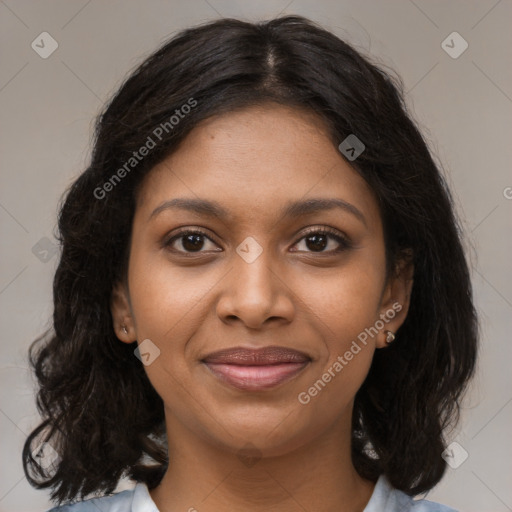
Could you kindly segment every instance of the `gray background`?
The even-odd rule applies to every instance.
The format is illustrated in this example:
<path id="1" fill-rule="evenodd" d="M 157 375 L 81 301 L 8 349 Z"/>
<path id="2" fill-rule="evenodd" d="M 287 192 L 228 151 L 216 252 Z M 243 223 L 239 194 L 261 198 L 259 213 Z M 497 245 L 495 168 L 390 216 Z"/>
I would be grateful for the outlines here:
<path id="1" fill-rule="evenodd" d="M 0 451 L 0 511 L 43 511 L 50 506 L 46 492 L 33 490 L 24 478 L 19 454 L 26 434 L 37 421 L 34 403 L 33 381 L 27 368 L 27 346 L 48 324 L 52 312 L 51 285 L 59 254 L 52 252 L 58 200 L 65 188 L 88 163 L 93 117 L 128 72 L 163 41 L 181 28 L 221 16 L 239 17 L 251 21 L 273 17 L 281 13 L 306 15 L 399 72 L 405 82 L 408 104 L 444 168 L 464 223 L 478 309 L 482 324 L 482 349 L 477 378 L 472 385 L 458 429 L 448 435 L 450 440 L 458 442 L 470 455 L 457 469 L 448 468 L 444 479 L 427 497 L 467 512 L 512 511 L 512 447 L 510 429 L 512 416 L 511 355 L 510 343 L 512 295 L 510 266 L 511 242 L 512 177 L 510 173 L 512 121 L 512 67 L 510 63 L 512 7 L 510 0 L 462 1 L 393 0 L 387 1 L 294 0 L 249 2 L 228 0 L 158 1 L 22 1 L 0 0 L 1 68 L 0 72 L 1 156 L 0 216 L 2 248 L 0 278 L 0 303 L 2 334 L 0 349 Z M 467 50 L 455 60 L 440 45 L 455 30 L 470 44 Z M 56 51 L 44 60 L 30 45 L 45 30 L 59 43 Z M 461 42 L 448 43 L 458 49 Z"/>

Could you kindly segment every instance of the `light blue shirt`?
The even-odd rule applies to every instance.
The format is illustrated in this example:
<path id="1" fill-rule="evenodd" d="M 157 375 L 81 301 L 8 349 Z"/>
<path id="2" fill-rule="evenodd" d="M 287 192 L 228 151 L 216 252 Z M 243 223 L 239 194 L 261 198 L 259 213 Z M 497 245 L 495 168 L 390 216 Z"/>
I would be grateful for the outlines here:
<path id="1" fill-rule="evenodd" d="M 99 498 L 93 498 L 72 504 L 54 508 L 47 512 L 159 512 L 149 493 L 147 486 L 143 483 L 137 483 L 133 490 L 126 490 L 116 494 Z M 371 497 L 363 512 L 457 512 L 455 509 L 426 500 L 414 500 L 406 494 L 392 487 L 385 476 L 381 474 L 377 482 Z M 190 510 L 195 510 L 192 506 Z"/>

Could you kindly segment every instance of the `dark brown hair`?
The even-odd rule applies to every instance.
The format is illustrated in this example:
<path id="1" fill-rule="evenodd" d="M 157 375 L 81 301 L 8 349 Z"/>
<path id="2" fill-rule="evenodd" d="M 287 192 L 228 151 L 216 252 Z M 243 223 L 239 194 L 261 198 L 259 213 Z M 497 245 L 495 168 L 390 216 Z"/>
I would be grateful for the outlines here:
<path id="1" fill-rule="evenodd" d="M 154 488 L 167 468 L 163 404 L 134 353 L 135 344 L 120 343 L 115 334 L 109 306 L 113 285 L 125 278 L 130 237 L 138 186 L 154 165 L 166 158 L 202 119 L 268 101 L 309 109 L 322 117 L 336 145 L 353 133 L 367 146 L 364 152 L 351 164 L 369 184 L 378 199 L 385 230 L 386 255 L 389 269 L 405 249 L 412 252 L 415 271 L 409 313 L 392 346 L 376 352 L 368 375 L 356 396 L 353 414 L 352 458 L 355 468 L 364 477 L 375 481 L 383 473 L 395 487 L 412 495 L 431 489 L 445 472 L 443 431 L 458 419 L 461 397 L 476 363 L 478 326 L 472 299 L 470 276 L 449 191 L 404 103 L 401 82 L 328 31 L 299 16 L 285 16 L 257 24 L 226 18 L 182 31 L 145 60 L 122 85 L 97 120 L 94 148 L 90 165 L 71 186 L 60 209 L 58 225 L 62 251 L 53 286 L 53 327 L 32 344 L 29 357 L 40 386 L 36 401 L 43 421 L 28 437 L 22 454 L 28 482 L 39 488 L 52 487 L 52 499 L 61 502 L 94 494 L 112 492 L 123 474 Z M 60 454 L 54 468 L 43 468 L 31 453 L 41 439 L 49 442 Z M 147 155 L 127 170 L 126 164 L 162 123 L 171 123 Z M 195 105 L 183 114 L 182 105 L 191 105 Z M 180 122 L 169 121 L 174 114 Z"/>

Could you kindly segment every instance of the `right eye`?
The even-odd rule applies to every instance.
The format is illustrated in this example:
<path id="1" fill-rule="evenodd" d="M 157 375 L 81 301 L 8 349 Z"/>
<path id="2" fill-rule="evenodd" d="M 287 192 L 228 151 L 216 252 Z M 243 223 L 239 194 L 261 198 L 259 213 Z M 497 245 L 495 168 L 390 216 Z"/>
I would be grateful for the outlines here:
<path id="1" fill-rule="evenodd" d="M 202 250 L 205 244 L 204 240 L 205 238 L 213 244 L 215 243 L 209 238 L 205 232 L 199 229 L 184 229 L 170 238 L 169 240 L 164 243 L 164 247 L 174 252 L 185 254 L 190 254 L 204 252 Z M 219 249 L 212 249 L 216 252 L 219 252 Z"/>

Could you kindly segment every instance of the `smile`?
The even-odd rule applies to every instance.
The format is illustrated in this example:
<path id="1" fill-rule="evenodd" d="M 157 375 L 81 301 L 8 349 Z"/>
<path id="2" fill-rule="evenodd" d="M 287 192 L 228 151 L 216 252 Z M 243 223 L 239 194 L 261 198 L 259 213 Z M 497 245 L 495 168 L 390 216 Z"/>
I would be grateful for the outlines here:
<path id="1" fill-rule="evenodd" d="M 295 350 L 282 347 L 268 347 L 256 350 L 238 347 L 217 352 L 206 357 L 202 361 L 212 374 L 222 381 L 236 388 L 247 391 L 260 391 L 272 388 L 290 380 L 300 373 L 312 360 L 303 353 Z"/>

